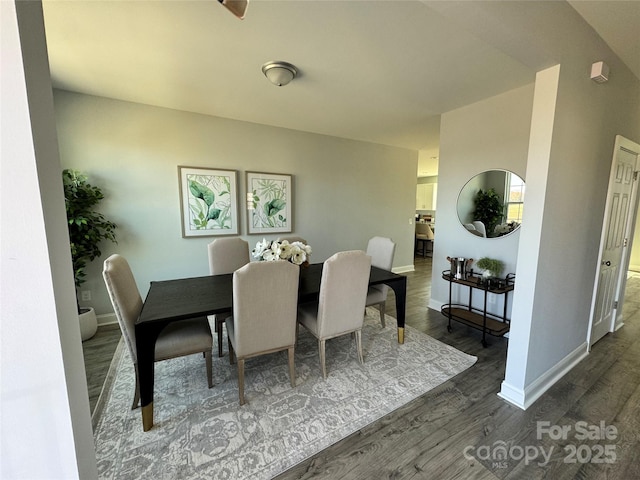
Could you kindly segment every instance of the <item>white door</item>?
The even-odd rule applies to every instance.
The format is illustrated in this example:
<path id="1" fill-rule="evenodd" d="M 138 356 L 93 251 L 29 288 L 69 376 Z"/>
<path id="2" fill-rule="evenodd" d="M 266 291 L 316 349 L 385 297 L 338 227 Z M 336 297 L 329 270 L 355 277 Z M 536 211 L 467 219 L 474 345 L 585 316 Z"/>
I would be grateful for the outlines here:
<path id="1" fill-rule="evenodd" d="M 630 235 L 629 226 L 633 224 L 632 219 L 635 214 L 635 193 L 634 184 L 636 165 L 640 146 L 619 136 L 617 136 L 607 198 L 600 248 L 599 263 L 591 312 L 591 329 L 589 339 L 590 347 L 607 333 L 613 330 L 616 312 L 619 303 L 620 286 L 623 282 L 626 265 L 625 259 L 628 258 L 628 239 Z"/>

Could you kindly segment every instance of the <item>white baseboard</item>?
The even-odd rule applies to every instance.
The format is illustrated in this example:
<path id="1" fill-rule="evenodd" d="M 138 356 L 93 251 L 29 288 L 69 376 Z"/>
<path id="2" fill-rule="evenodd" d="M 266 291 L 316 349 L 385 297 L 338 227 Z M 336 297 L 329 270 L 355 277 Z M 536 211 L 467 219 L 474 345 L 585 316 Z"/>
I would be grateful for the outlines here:
<path id="1" fill-rule="evenodd" d="M 524 410 L 527 409 L 522 406 L 525 404 L 524 398 L 524 390 L 515 388 L 503 381 L 501 385 L 501 391 L 497 395 L 504 400 L 513 405 Z"/>
<path id="2" fill-rule="evenodd" d="M 113 324 L 117 324 L 117 318 L 115 314 L 116 313 L 108 313 L 110 314 L 105 314 L 97 315 L 98 326 L 108 325 Z"/>
<path id="3" fill-rule="evenodd" d="M 428 306 L 428 308 L 433 309 L 439 311 L 441 311 L 442 306 L 446 304 L 443 302 L 438 301 L 431 298 L 430 298 Z"/>
<path id="4" fill-rule="evenodd" d="M 416 271 L 413 264 L 410 265 L 408 265 L 392 268 L 392 272 L 398 274 Z"/>
<path id="5" fill-rule="evenodd" d="M 498 396 L 504 400 L 525 411 L 529 407 L 552 386 L 588 355 L 588 344 L 584 342 L 572 352 L 554 366 L 548 370 L 529 385 L 523 389 L 517 388 L 503 381 Z"/>

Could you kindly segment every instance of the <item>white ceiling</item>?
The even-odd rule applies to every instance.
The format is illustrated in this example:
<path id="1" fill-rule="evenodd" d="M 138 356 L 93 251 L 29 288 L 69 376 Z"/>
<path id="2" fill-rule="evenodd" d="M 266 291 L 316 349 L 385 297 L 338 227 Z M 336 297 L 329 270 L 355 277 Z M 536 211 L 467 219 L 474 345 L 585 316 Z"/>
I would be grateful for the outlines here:
<path id="1" fill-rule="evenodd" d="M 45 26 L 54 87 L 87 94 L 328 135 L 421 150 L 419 175 L 436 175 L 440 114 L 534 81 L 536 66 L 516 60 L 509 49 L 483 41 L 466 25 L 447 14 L 446 9 L 456 3 L 466 8 L 468 2 L 388 1 L 296 1 L 252 0 L 244 20 L 238 20 L 215 0 L 175 1 L 150 1 L 44 0 Z M 605 39 L 612 38 L 611 46 L 621 57 L 634 57 L 627 62 L 640 78 L 638 2 L 571 2 Z M 290 85 L 280 88 L 269 83 L 261 72 L 261 65 L 270 60 L 284 60 L 297 66 L 301 74 Z M 621 35 L 619 15 L 636 20 L 624 28 L 636 27 L 633 45 Z"/>

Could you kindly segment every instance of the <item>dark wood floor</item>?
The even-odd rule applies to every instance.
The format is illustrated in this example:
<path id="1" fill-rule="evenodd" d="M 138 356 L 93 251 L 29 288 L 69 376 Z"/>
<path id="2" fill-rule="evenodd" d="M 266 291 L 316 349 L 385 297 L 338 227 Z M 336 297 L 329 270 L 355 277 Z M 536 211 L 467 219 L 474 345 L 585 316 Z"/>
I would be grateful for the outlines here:
<path id="1" fill-rule="evenodd" d="M 99 397 L 115 351 L 121 336 L 122 335 L 118 324 L 99 326 L 95 336 L 83 342 L 83 349 L 85 366 L 88 388 L 90 407 L 91 412 L 93 412 Z"/>
<path id="2" fill-rule="evenodd" d="M 451 334 L 446 331 L 446 319 L 439 313 L 425 308 L 430 294 L 431 261 L 416 258 L 416 272 L 408 274 L 407 324 L 479 358 L 476 365 L 439 387 L 282 474 L 278 479 L 487 479 L 640 479 L 640 417 L 637 410 L 640 405 L 640 319 L 640 277 L 628 283 L 625 307 L 626 325 L 618 332 L 608 335 L 594 346 L 592 353 L 525 412 L 501 400 L 497 395 L 503 380 L 508 340 L 491 338 L 491 347 L 482 348 L 480 332 L 457 324 Z M 575 426 L 577 421 L 586 421 L 588 425 L 613 425 L 619 430 L 616 439 L 580 442 L 575 439 Z M 567 440 L 552 441 L 545 435 L 541 441 L 537 437 L 537 421 L 573 428 Z M 613 445 L 616 461 L 610 464 L 587 462 L 608 444 Z M 504 445 L 510 453 L 503 462 L 490 459 Z M 539 457 L 533 460 L 523 458 L 519 453 L 527 451 L 532 458 L 535 451 Z M 542 458 L 541 446 L 546 454 L 554 447 L 548 463 Z M 570 457 L 572 447 L 581 448 L 579 456 Z M 577 463 L 564 463 L 575 458 Z M 394 312 L 391 304 L 387 311 Z"/>
<path id="3" fill-rule="evenodd" d="M 445 319 L 439 312 L 427 310 L 431 284 L 431 259 L 416 258 L 416 271 L 408 274 L 407 324 L 478 358 L 476 365 L 446 383 L 280 475 L 278 479 L 492 479 L 640 479 L 640 387 L 640 276 L 629 280 L 624 308 L 625 326 L 614 334 L 609 334 L 594 346 L 590 355 L 562 379 L 525 412 L 497 397 L 503 379 L 508 339 L 490 337 L 491 347 L 482 348 L 480 332 L 456 323 L 452 333 L 447 332 Z M 590 425 L 614 425 L 618 431 L 615 440 L 577 441 L 575 427 L 580 420 Z M 537 439 L 537 421 L 572 429 L 566 440 L 552 441 L 547 434 Z M 87 354 L 92 347 L 87 341 L 85 345 L 88 377 L 94 385 L 99 382 L 101 367 L 92 367 L 95 358 L 107 358 L 109 353 Z M 508 450 L 507 458 L 501 461 L 490 458 L 500 451 L 500 445 Z M 611 455 L 612 450 L 616 457 L 614 463 L 595 463 Z M 391 292 L 386 312 L 396 312 Z M 114 348 L 119 336 L 110 331 L 112 339 L 105 342 Z M 545 455 L 552 451 L 548 462 L 542 455 L 541 447 Z M 572 449 L 579 450 L 579 455 L 571 456 Z M 608 454 L 601 455 L 606 445 Z M 522 456 L 527 451 L 529 458 Z"/>

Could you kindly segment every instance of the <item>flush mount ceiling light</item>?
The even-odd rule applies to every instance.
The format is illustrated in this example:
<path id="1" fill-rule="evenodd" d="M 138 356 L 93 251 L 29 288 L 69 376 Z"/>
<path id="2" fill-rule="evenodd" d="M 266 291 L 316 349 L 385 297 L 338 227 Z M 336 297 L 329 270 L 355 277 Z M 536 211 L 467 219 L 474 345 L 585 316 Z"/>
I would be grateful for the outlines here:
<path id="1" fill-rule="evenodd" d="M 262 67 L 262 71 L 269 81 L 275 85 L 280 86 L 286 85 L 295 78 L 298 72 L 295 66 L 289 63 L 281 61 L 266 62 Z"/>
<path id="2" fill-rule="evenodd" d="M 244 18 L 246 11 L 248 7 L 249 0 L 217 0 L 237 17 L 240 19 Z"/>

